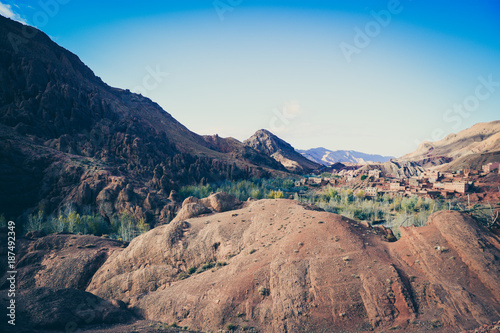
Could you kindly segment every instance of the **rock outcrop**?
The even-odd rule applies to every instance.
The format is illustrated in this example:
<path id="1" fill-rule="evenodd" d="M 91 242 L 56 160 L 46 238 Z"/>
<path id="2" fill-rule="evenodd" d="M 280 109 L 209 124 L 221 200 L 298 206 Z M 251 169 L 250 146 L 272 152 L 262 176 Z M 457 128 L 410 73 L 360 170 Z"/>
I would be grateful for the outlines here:
<path id="1" fill-rule="evenodd" d="M 377 163 L 369 164 L 364 166 L 359 169 L 362 172 L 367 172 L 370 170 L 376 169 L 381 170 L 383 175 L 391 176 L 395 178 L 409 178 L 414 176 L 418 176 L 424 172 L 424 168 L 420 166 L 417 162 L 409 161 L 398 161 L 392 160 L 387 162 L 381 163 Z"/>
<path id="2" fill-rule="evenodd" d="M 69 234 L 55 234 L 35 239 L 21 239 L 17 244 L 17 264 L 18 288 L 22 290 L 43 287 L 55 289 L 66 289 L 71 288 L 85 290 L 94 274 L 113 252 L 122 249 L 124 242 L 93 236 L 81 236 Z M 2 281 L 2 289 L 7 286 L 7 281 L 4 275 Z"/>
<path id="3" fill-rule="evenodd" d="M 128 311 L 122 302 L 114 302 L 115 304 L 104 300 L 90 293 L 76 289 L 60 289 L 56 290 L 48 288 L 37 288 L 32 290 L 22 291 L 17 296 L 18 320 L 18 326 L 25 326 L 35 329 L 46 329 L 64 331 L 75 331 L 89 325 L 125 323 L 133 319 L 132 313 Z"/>

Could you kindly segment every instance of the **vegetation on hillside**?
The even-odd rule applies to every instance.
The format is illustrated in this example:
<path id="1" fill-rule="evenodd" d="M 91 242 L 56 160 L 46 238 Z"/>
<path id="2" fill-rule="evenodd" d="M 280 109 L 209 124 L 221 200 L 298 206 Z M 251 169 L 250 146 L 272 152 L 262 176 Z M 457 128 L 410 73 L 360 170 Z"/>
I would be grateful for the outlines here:
<path id="1" fill-rule="evenodd" d="M 260 179 L 254 178 L 249 180 L 229 181 L 197 186 L 192 185 L 182 187 L 179 192 L 182 199 L 192 196 L 199 198 L 207 197 L 213 192 L 225 192 L 234 196 L 243 202 L 249 198 L 262 199 L 268 198 L 275 199 L 292 197 L 303 203 L 316 205 L 326 211 L 342 215 L 355 220 L 369 221 L 373 224 L 381 224 L 392 229 L 395 236 L 400 237 L 399 226 L 424 226 L 432 213 L 442 210 L 457 210 L 468 212 L 486 226 L 490 227 L 499 217 L 494 206 L 476 205 L 472 207 L 465 207 L 457 201 L 440 199 L 436 200 L 416 196 L 406 197 L 399 195 L 379 195 L 373 198 L 367 197 L 362 190 L 354 191 L 349 188 L 338 188 L 331 186 L 310 190 L 305 187 L 294 187 L 294 179 Z M 126 211 L 120 215 L 114 215 L 109 221 L 100 215 L 94 213 L 80 214 L 71 207 L 67 207 L 56 216 L 45 216 L 43 208 L 28 215 L 27 222 L 24 226 L 24 232 L 37 231 L 42 231 L 48 234 L 66 232 L 79 234 L 107 235 L 112 238 L 128 241 L 149 230 L 149 225 L 143 220 L 138 220 Z M 5 219 L 0 215 L 0 226 L 5 225 Z"/>
<path id="2" fill-rule="evenodd" d="M 362 190 L 354 192 L 351 188 L 337 188 L 328 186 L 316 192 L 310 192 L 304 195 L 299 196 L 298 199 L 302 202 L 316 205 L 326 211 L 342 215 L 355 220 L 364 220 L 378 224 L 382 224 L 392 229 L 396 237 L 400 236 L 399 226 L 421 226 L 425 225 L 428 218 L 432 213 L 444 209 L 448 209 L 448 204 L 443 200 L 424 199 L 415 195 L 411 197 L 393 196 L 386 194 L 372 198 L 366 197 Z"/>
<path id="3" fill-rule="evenodd" d="M 120 215 L 114 215 L 112 219 L 108 223 L 100 214 L 80 214 L 70 207 L 62 211 L 56 216 L 45 216 L 43 208 L 28 216 L 27 224 L 24 227 L 25 232 L 38 231 L 42 231 L 47 234 L 56 233 L 90 234 L 98 236 L 106 235 L 112 238 L 121 240 L 128 241 L 149 230 L 149 225 L 143 220 L 137 220 L 130 214 L 125 212 Z"/>
<path id="4" fill-rule="evenodd" d="M 286 193 L 295 193 L 300 191 L 300 188 L 294 187 L 294 179 L 284 179 L 280 178 L 264 179 L 253 178 L 249 180 L 231 181 L 227 181 L 212 184 L 197 186 L 195 185 L 185 186 L 180 189 L 179 193 L 182 199 L 192 196 L 199 198 L 207 197 L 211 192 L 225 192 L 234 196 L 243 202 L 249 198 L 261 199 L 268 198 L 283 198 Z"/>

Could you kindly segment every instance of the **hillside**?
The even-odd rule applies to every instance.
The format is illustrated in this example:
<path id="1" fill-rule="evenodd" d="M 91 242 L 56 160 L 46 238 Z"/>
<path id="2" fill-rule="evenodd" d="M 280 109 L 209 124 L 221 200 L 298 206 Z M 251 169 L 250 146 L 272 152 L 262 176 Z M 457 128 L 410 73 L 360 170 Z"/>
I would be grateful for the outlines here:
<path id="1" fill-rule="evenodd" d="M 401 227 L 401 239 L 390 243 L 391 233 L 382 227 L 372 227 L 335 214 L 319 211 L 291 200 L 261 200 L 240 204 L 220 193 L 203 200 L 189 199 L 184 203 L 180 218 L 141 235 L 128 244 L 92 236 L 57 235 L 21 240 L 20 245 L 19 284 L 24 290 L 18 301 L 32 305 L 22 312 L 22 324 L 32 328 L 31 333 L 43 325 L 64 325 L 68 317 L 77 322 L 83 320 L 72 309 L 83 306 L 78 302 L 86 295 L 102 308 L 92 323 L 107 319 L 109 324 L 129 325 L 134 321 L 144 319 L 182 326 L 198 331 L 234 330 L 256 332 L 444 332 L 457 332 L 500 320 L 500 277 L 499 272 L 500 244 L 498 238 L 467 215 L 456 212 L 442 211 L 432 215 L 426 227 Z M 50 288 L 52 306 L 43 309 L 44 316 L 39 316 L 37 301 L 48 294 L 45 288 Z M 198 216 L 201 212 L 214 211 L 223 207 L 236 210 Z M 117 326 L 114 331 L 126 331 Z"/>
<path id="2" fill-rule="evenodd" d="M 97 210 L 109 220 L 112 216 L 126 211 L 138 218 L 149 222 L 170 221 L 177 209 L 170 193 L 183 185 L 267 175 L 285 170 L 282 166 L 258 152 L 237 144 L 238 149 L 229 152 L 219 149 L 211 142 L 187 129 L 157 104 L 142 96 L 107 85 L 73 54 L 54 43 L 41 30 L 29 39 L 24 38 L 22 24 L 0 16 L 0 139 L 0 213 L 9 218 L 17 218 L 29 208 L 34 209 L 42 208 L 48 214 L 70 204 L 78 210 Z"/>
<path id="3" fill-rule="evenodd" d="M 296 151 L 291 145 L 276 136 L 267 130 L 262 129 L 258 131 L 251 137 L 242 143 L 273 158 L 284 166 L 288 170 L 295 173 L 300 173 L 304 174 L 319 169 L 322 165 L 309 160 Z"/>
<path id="4" fill-rule="evenodd" d="M 491 153 L 500 151 L 500 121 L 493 121 L 488 123 L 478 123 L 471 127 L 456 134 L 451 134 L 439 141 L 435 142 L 424 142 L 419 146 L 417 150 L 400 158 L 400 160 L 411 161 L 417 162 L 423 166 L 431 166 L 443 164 L 470 155 Z"/>
<path id="5" fill-rule="evenodd" d="M 383 163 L 375 163 L 366 165 L 358 169 L 363 172 L 367 172 L 370 170 L 377 169 L 381 170 L 383 175 L 392 177 L 397 178 L 409 178 L 413 176 L 418 176 L 424 172 L 424 168 L 417 163 L 412 161 L 399 161 L 393 160 Z"/>
<path id="6" fill-rule="evenodd" d="M 325 148 L 320 147 L 306 150 L 296 150 L 310 160 L 322 165 L 327 166 L 337 163 L 348 163 L 365 164 L 369 162 L 377 162 L 381 163 L 389 161 L 390 159 L 395 157 L 389 156 L 385 156 L 373 154 L 367 154 L 355 151 L 349 150 L 339 150 L 333 151 Z"/>

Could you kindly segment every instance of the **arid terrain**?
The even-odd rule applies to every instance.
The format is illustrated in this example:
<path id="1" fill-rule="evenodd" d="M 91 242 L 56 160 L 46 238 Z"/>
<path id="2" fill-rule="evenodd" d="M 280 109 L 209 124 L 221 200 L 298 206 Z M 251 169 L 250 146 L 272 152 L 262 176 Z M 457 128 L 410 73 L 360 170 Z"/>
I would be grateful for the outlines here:
<path id="1" fill-rule="evenodd" d="M 478 125 L 434 143 L 426 142 L 415 152 L 394 160 L 378 155 L 360 155 L 354 161 L 363 160 L 363 166 L 350 162 L 322 165 L 325 151 L 318 152 L 318 163 L 303 156 L 288 143 L 267 130 L 259 130 L 245 141 L 211 135 L 200 136 L 185 127 L 157 104 L 144 96 L 108 86 L 74 54 L 64 49 L 38 29 L 26 39 L 23 25 L 0 15 L 0 219 L 1 305 L 5 310 L 10 302 L 6 292 L 12 287 L 6 267 L 9 254 L 7 221 L 16 221 L 15 255 L 17 318 L 16 332 L 286 332 L 290 333 L 331 332 L 497 332 L 500 318 L 500 235 L 493 219 L 500 203 L 498 169 L 480 173 L 484 164 L 499 161 L 499 121 Z M 492 215 L 486 224 L 470 216 L 476 204 L 487 206 Z M 457 211 L 440 195 L 450 193 L 461 205 L 474 207 Z M 411 208 L 424 227 L 407 226 Z M 405 214 L 392 232 L 383 219 L 396 220 Z M 364 165 L 364 156 L 386 161 Z M 1 321 L 1 331 L 12 332 L 12 327 Z M 440 178 L 443 183 L 439 193 L 434 187 Z M 319 203 L 331 206 L 329 212 L 319 208 Z M 217 188 L 225 185 L 234 195 Z M 377 196 L 378 187 L 387 197 Z M 469 196 L 465 182 L 473 189 Z"/>
<path id="2" fill-rule="evenodd" d="M 239 203 L 222 193 L 201 201 L 194 198 L 186 200 L 181 211 L 184 216 L 135 238 L 130 244 L 93 236 L 55 235 L 21 239 L 22 249 L 18 266 L 22 301 L 32 305 L 23 309 L 21 322 L 33 328 L 65 327 L 67 321 L 75 321 L 77 325 L 127 323 L 141 318 L 201 331 L 230 330 L 268 332 L 358 332 L 369 331 L 450 332 L 471 329 L 498 320 L 500 309 L 500 239 L 465 214 L 446 211 L 434 213 L 426 227 L 401 228 L 402 238 L 395 242 L 390 230 L 365 224 L 299 204 L 292 200 L 262 200 Z M 76 309 L 84 297 L 92 297 L 99 313 L 88 324 Z M 235 210 L 219 212 L 223 208 Z M 195 216 L 208 211 L 216 212 Z"/>

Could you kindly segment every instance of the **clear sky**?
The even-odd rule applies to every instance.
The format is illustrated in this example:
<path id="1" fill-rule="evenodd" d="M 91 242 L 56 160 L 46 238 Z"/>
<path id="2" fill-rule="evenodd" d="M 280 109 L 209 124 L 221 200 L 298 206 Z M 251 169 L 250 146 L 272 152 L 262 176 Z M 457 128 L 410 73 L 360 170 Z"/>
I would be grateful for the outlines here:
<path id="1" fill-rule="evenodd" d="M 142 93 L 156 102 L 191 130 L 201 134 L 217 134 L 244 140 L 261 128 L 267 128 L 300 150 L 322 146 L 329 149 L 350 149 L 364 152 L 398 156 L 413 151 L 422 140 L 436 140 L 477 123 L 500 119 L 500 0 L 469 1 L 405 0 L 376 1 L 348 0 L 340 1 L 212 0 L 202 1 L 176 0 L 148 1 L 40 0 L 0 0 L 0 13 L 39 28 L 61 45 L 78 55 L 94 72 L 110 85 Z"/>

